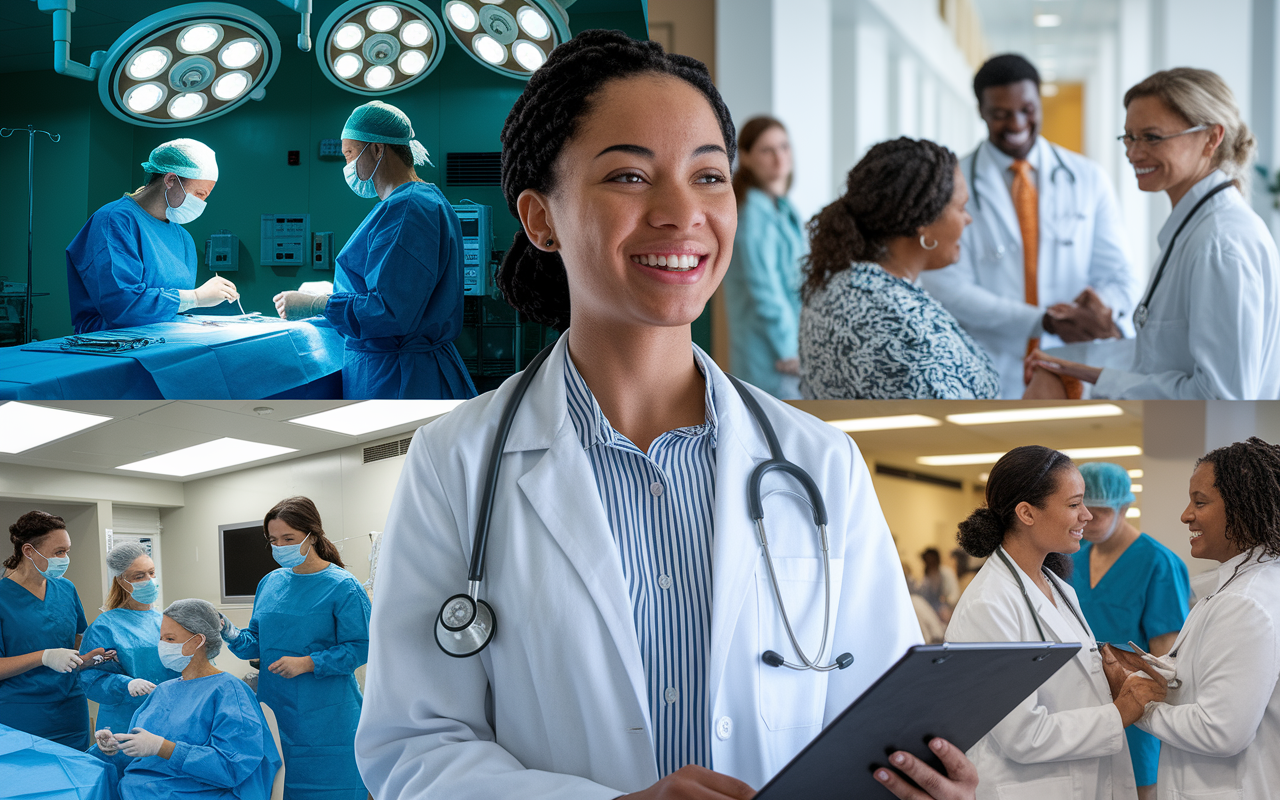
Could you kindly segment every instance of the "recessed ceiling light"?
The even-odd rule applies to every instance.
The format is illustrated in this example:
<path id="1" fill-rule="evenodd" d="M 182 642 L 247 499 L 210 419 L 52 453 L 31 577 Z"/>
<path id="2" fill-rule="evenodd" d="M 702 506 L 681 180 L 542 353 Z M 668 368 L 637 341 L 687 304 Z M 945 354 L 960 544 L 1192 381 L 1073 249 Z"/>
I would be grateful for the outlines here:
<path id="1" fill-rule="evenodd" d="M 0 406 L 0 453 L 16 454 L 65 437 L 97 425 L 110 421 L 112 417 L 33 405 L 19 402 L 8 402 Z"/>
<path id="2" fill-rule="evenodd" d="M 1138 484 L 1134 483 L 1136 484 L 1131 484 L 1131 491 L 1135 493 L 1140 493 L 1144 490 L 1142 484 Z"/>
<path id="3" fill-rule="evenodd" d="M 429 419 L 446 413 L 459 405 L 463 401 L 457 400 L 369 400 L 289 420 L 293 423 L 353 436 L 360 435 Z"/>
<path id="4" fill-rule="evenodd" d="M 989 472 L 983 472 L 979 474 L 979 482 L 986 483 L 989 479 Z"/>
<path id="5" fill-rule="evenodd" d="M 957 466 L 987 464 L 995 464 L 1005 453 L 1003 452 L 956 454 L 933 456 L 921 456 L 916 459 L 917 463 L 927 466 Z M 1133 456 L 1142 455 L 1142 448 L 1135 446 L 1114 446 L 1110 447 L 1078 448 L 1062 449 L 1062 453 L 1075 460 L 1084 460 Z"/>
<path id="6" fill-rule="evenodd" d="M 222 438 L 216 440 L 185 448 L 120 466 L 117 469 L 182 477 L 260 460 L 296 451 L 296 449 L 231 438 Z"/>
<path id="7" fill-rule="evenodd" d="M 1141 469 L 1129 469 L 1128 472 L 1128 476 L 1132 479 L 1141 479 L 1144 475 L 1144 471 Z"/>
<path id="8" fill-rule="evenodd" d="M 941 421 L 932 417 L 916 414 L 906 415 L 832 420 L 828 423 L 842 431 L 849 432 L 887 430 L 941 426 Z"/>
<path id="9" fill-rule="evenodd" d="M 1125 516 L 1130 519 L 1137 518 L 1141 517 L 1141 510 L 1135 507 L 1130 507 L 1127 511 Z"/>
<path id="10" fill-rule="evenodd" d="M 1055 14 L 1036 14 L 1034 17 L 1034 23 L 1036 27 L 1059 27 L 1062 23 L 1062 16 Z"/>
<path id="11" fill-rule="evenodd" d="M 1137 446 L 1113 446 L 1109 447 L 1077 448 L 1065 448 L 1060 451 L 1075 460 L 1085 460 L 1137 456 L 1142 455 L 1142 448 Z"/>
<path id="12" fill-rule="evenodd" d="M 944 417 L 949 422 L 959 425 L 975 425 L 1090 418 L 1116 416 L 1124 414 L 1124 410 L 1113 404 L 1085 404 L 1035 408 L 1022 408 L 994 411 L 953 414 Z"/>

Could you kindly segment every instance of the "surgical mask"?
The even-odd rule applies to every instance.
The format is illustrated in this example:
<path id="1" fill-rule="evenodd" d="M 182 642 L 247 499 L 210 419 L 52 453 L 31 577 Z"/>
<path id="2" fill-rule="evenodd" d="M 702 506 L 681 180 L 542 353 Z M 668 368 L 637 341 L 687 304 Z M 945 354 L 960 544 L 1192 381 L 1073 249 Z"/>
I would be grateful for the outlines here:
<path id="1" fill-rule="evenodd" d="M 154 578 L 144 582 L 136 583 L 125 581 L 133 588 L 130 592 L 133 600 L 139 603 L 146 604 L 154 603 L 159 594 L 158 583 Z"/>
<path id="2" fill-rule="evenodd" d="M 367 144 L 358 157 L 344 167 L 344 176 L 348 185 L 354 193 L 363 198 L 370 199 L 378 196 L 373 180 L 373 176 L 380 165 L 382 159 L 380 157 L 368 179 L 362 179 L 358 177 L 356 166 L 368 146 Z"/>
<path id="3" fill-rule="evenodd" d="M 292 568 L 301 564 L 305 561 L 306 555 L 301 552 L 302 545 L 310 537 L 309 533 L 302 542 L 294 545 L 272 545 L 272 551 L 273 557 L 281 567 Z"/>
<path id="4" fill-rule="evenodd" d="M 70 561 L 69 557 L 56 557 L 52 558 L 46 557 L 33 547 L 33 550 L 47 560 L 47 569 L 42 570 L 37 566 L 36 568 L 43 578 L 50 579 L 59 578 L 67 571 Z M 28 560 L 32 561 L 34 567 L 35 561 L 28 556 Z"/>
<path id="5" fill-rule="evenodd" d="M 184 191 L 185 196 L 183 202 L 177 207 L 169 206 L 168 189 L 165 190 L 166 216 L 171 222 L 179 224 L 186 224 L 193 221 L 201 215 L 205 209 L 206 202 L 186 191 L 182 181 L 178 178 L 180 186 Z"/>
<path id="6" fill-rule="evenodd" d="M 182 651 L 185 644 L 198 636 L 198 634 L 181 643 L 160 641 L 157 646 L 160 660 L 165 668 L 180 673 L 187 667 L 194 655 L 184 655 Z"/>

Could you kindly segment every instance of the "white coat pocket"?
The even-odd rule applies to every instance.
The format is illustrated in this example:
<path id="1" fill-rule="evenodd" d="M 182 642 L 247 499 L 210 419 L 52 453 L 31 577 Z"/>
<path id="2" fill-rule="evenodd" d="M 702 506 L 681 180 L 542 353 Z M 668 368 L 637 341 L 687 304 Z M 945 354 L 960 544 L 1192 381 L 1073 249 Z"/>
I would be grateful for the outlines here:
<path id="1" fill-rule="evenodd" d="M 1051 798 L 1066 800 L 1077 796 L 1074 790 L 1074 783 L 1071 776 L 1057 776 L 1032 781 L 1004 783 L 997 786 L 997 797 L 1001 800 L 1044 800 Z"/>

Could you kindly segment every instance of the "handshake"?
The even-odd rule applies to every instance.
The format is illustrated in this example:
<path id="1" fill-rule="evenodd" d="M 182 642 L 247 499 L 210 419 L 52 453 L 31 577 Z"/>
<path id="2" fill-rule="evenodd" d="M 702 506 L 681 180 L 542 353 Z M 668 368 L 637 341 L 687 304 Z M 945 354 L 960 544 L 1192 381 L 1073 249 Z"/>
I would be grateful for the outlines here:
<path id="1" fill-rule="evenodd" d="M 1123 338 L 1123 333 L 1115 323 L 1112 309 L 1105 304 L 1092 288 L 1087 288 L 1071 303 L 1059 303 L 1049 307 L 1042 319 L 1042 326 L 1046 332 L 1057 336 L 1067 343 L 1090 341 L 1111 338 Z"/>

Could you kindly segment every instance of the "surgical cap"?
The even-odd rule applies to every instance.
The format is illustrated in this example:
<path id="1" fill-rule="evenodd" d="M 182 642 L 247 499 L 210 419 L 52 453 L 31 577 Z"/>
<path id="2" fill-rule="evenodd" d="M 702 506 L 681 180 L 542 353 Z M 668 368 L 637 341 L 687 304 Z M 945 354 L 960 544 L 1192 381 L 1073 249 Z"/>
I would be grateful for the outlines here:
<path id="1" fill-rule="evenodd" d="M 133 563 L 138 557 L 147 555 L 146 551 L 140 544 L 133 542 L 122 542 L 113 546 L 106 557 L 106 563 L 110 574 L 112 578 L 122 575 Z"/>
<path id="2" fill-rule="evenodd" d="M 191 633 L 205 636 L 206 646 L 206 658 L 213 659 L 222 649 L 221 624 L 221 617 L 212 604 L 202 599 L 188 598 L 173 602 L 162 612 Z"/>
<path id="3" fill-rule="evenodd" d="M 1080 465 L 1079 470 L 1085 482 L 1086 487 L 1084 501 L 1086 506 L 1118 508 L 1133 503 L 1136 499 L 1131 490 L 1131 482 L 1126 469 L 1114 463 L 1091 462 Z"/>
<path id="4" fill-rule="evenodd" d="M 431 163 L 426 149 L 416 138 L 409 118 L 397 107 L 375 100 L 358 107 L 352 112 L 345 124 L 341 134 L 341 138 L 373 143 L 407 145 L 412 153 L 414 164 Z"/>
<path id="5" fill-rule="evenodd" d="M 171 172 L 183 178 L 218 181 L 218 169 L 214 151 L 202 143 L 192 139 L 176 139 L 157 146 L 150 154 L 148 161 L 141 163 L 146 172 L 163 174 Z"/>

